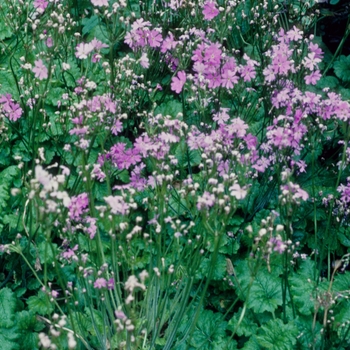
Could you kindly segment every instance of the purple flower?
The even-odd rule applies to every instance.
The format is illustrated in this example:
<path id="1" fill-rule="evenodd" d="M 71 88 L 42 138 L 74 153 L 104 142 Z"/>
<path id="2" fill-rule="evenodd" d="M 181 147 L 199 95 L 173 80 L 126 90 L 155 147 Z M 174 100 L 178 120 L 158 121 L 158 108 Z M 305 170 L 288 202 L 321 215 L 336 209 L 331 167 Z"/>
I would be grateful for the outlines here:
<path id="1" fill-rule="evenodd" d="M 9 120 L 13 121 L 17 121 L 22 115 L 23 111 L 19 104 L 16 103 L 12 101 L 10 93 L 5 95 L 0 96 L 0 103 L 2 103 L 2 111 Z"/>
<path id="2" fill-rule="evenodd" d="M 154 29 L 149 32 L 148 39 L 149 46 L 153 48 L 160 47 L 161 45 L 162 39 L 163 41 L 162 36 L 159 32 L 158 30 Z"/>
<path id="3" fill-rule="evenodd" d="M 38 12 L 43 13 L 45 9 L 46 9 L 48 5 L 48 1 L 44 0 L 35 0 L 33 6 L 34 4 L 34 8 L 36 8 Z"/>
<path id="4" fill-rule="evenodd" d="M 71 202 L 69 206 L 69 217 L 73 220 L 77 221 L 81 220 L 81 218 L 82 214 L 86 212 L 89 202 L 87 193 L 82 193 L 81 195 L 75 196 L 71 198 Z"/>
<path id="5" fill-rule="evenodd" d="M 202 11 L 205 20 L 209 20 L 209 21 L 216 17 L 219 13 L 219 11 L 216 7 L 216 3 L 212 1 L 207 1 L 204 5 L 203 11 Z"/>
<path id="6" fill-rule="evenodd" d="M 184 71 L 179 71 L 177 77 L 174 77 L 172 78 L 171 89 L 172 90 L 179 94 L 181 92 L 186 81 L 186 75 Z"/>
<path id="7" fill-rule="evenodd" d="M 319 70 L 317 70 L 313 72 L 312 71 L 310 75 L 306 75 L 304 79 L 305 79 L 305 83 L 308 85 L 316 85 L 317 81 L 321 78 L 322 75 L 321 75 Z"/>
<path id="8" fill-rule="evenodd" d="M 113 290 L 115 285 L 115 281 L 114 278 L 110 278 L 107 282 L 107 287 L 109 290 Z"/>
<path id="9" fill-rule="evenodd" d="M 175 48 L 177 46 L 178 42 L 174 40 L 174 37 L 172 33 L 169 33 L 168 37 L 164 40 L 162 44 L 161 51 L 162 53 L 166 53 L 165 52 Z"/>
<path id="10" fill-rule="evenodd" d="M 107 282 L 105 278 L 98 278 L 94 283 L 94 287 L 95 289 L 99 289 L 106 288 L 107 286 Z"/>
<path id="11" fill-rule="evenodd" d="M 197 207 L 198 210 L 205 208 L 209 209 L 211 207 L 215 204 L 215 195 L 205 191 L 203 194 L 203 196 L 198 196 Z"/>
<path id="12" fill-rule="evenodd" d="M 48 37 L 46 41 L 46 44 L 48 48 L 51 48 L 53 45 L 53 39 L 50 37 Z"/>
<path id="13" fill-rule="evenodd" d="M 41 79 L 39 80 L 47 79 L 48 77 L 48 70 L 45 65 L 44 66 L 42 59 L 35 61 L 35 66 L 32 70 L 34 73 L 36 78 Z"/>

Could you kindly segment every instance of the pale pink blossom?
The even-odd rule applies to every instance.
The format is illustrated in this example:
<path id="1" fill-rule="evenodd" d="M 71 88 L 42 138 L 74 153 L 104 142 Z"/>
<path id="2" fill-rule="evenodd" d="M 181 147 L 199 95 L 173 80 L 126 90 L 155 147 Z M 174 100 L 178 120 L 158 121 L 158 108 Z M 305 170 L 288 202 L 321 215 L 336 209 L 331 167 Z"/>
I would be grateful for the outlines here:
<path id="1" fill-rule="evenodd" d="M 48 77 L 48 70 L 46 66 L 44 65 L 42 59 L 35 61 L 35 66 L 32 70 L 35 75 L 35 77 L 41 80 L 49 78 Z"/>
<path id="2" fill-rule="evenodd" d="M 91 3 L 95 6 L 108 6 L 108 1 L 106 0 L 91 0 Z"/>
<path id="3" fill-rule="evenodd" d="M 149 60 L 146 53 L 143 53 L 139 61 L 141 66 L 142 66 L 142 67 L 147 69 L 148 68 L 150 64 L 149 65 Z"/>
<path id="4" fill-rule="evenodd" d="M 86 43 L 88 44 L 82 43 L 81 43 L 77 45 L 76 50 L 75 56 L 80 59 L 86 59 L 91 52 L 93 51 L 94 47 L 91 43 Z"/>

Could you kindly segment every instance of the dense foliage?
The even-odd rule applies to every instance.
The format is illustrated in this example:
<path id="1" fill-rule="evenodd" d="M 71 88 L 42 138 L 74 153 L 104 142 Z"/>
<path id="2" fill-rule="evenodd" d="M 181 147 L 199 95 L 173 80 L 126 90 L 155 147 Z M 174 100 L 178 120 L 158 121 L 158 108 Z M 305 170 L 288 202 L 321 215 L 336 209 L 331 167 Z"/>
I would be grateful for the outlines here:
<path id="1" fill-rule="evenodd" d="M 350 206 L 350 58 L 341 51 L 350 33 L 350 15 L 343 38 L 333 54 L 322 41 L 322 19 L 338 11 L 320 1 L 240 0 L 163 0 L 2 0 L 0 7 L 0 340 L 2 350 L 67 349 L 193 349 L 216 350 L 348 349 L 350 342 L 349 210 Z"/>

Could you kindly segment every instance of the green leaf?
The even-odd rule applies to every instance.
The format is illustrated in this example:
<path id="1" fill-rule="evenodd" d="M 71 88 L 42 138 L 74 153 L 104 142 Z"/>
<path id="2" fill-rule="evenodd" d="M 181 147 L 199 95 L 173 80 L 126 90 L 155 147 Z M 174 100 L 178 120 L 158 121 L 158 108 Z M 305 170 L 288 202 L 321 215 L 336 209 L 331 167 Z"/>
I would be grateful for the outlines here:
<path id="1" fill-rule="evenodd" d="M 338 333 L 339 338 L 345 338 L 347 342 L 348 341 L 350 340 L 350 332 L 346 332 L 350 326 L 349 322 L 350 318 L 350 301 L 347 300 L 341 303 L 340 303 L 338 312 L 335 314 L 335 318 L 333 324 L 332 322 L 334 330 Z"/>
<path id="2" fill-rule="evenodd" d="M 334 71 L 337 77 L 341 79 L 345 82 L 350 82 L 350 55 L 348 56 L 341 55 L 337 61 L 333 64 Z"/>
<path id="3" fill-rule="evenodd" d="M 215 346 L 225 337 L 225 333 L 227 322 L 223 321 L 223 317 L 220 313 L 215 313 L 209 310 L 204 310 L 200 315 L 195 330 L 191 339 L 190 344 L 192 346 L 196 349 L 207 350 L 211 349 L 214 350 L 225 349 L 222 347 Z"/>
<path id="4" fill-rule="evenodd" d="M 345 271 L 345 273 L 339 274 L 336 275 L 334 279 L 333 286 L 332 290 L 336 292 L 340 292 L 348 291 L 350 288 L 350 273 L 349 271 Z"/>
<path id="5" fill-rule="evenodd" d="M 261 267 L 253 280 L 250 290 L 247 307 L 257 313 L 270 312 L 274 312 L 280 304 L 282 306 L 282 298 L 281 281 L 278 275 L 278 269 L 274 270 L 274 268 L 270 274 L 266 267 Z M 236 268 L 236 273 L 241 288 L 237 288 L 237 294 L 242 300 L 246 300 L 246 294 L 248 290 L 252 273 L 249 268 L 247 261 L 241 261 Z"/>
<path id="6" fill-rule="evenodd" d="M 259 344 L 257 340 L 255 335 L 254 335 L 248 340 L 249 341 L 245 343 L 243 348 L 241 349 L 244 350 L 262 350 L 262 349 Z"/>
<path id="7" fill-rule="evenodd" d="M 19 346 L 17 343 L 17 339 L 19 335 L 17 330 L 17 326 L 15 322 L 15 314 L 17 307 L 17 303 L 16 298 L 13 292 L 8 288 L 4 288 L 0 290 L 0 344 L 2 350 L 20 350 Z"/>
<path id="8" fill-rule="evenodd" d="M 186 214 L 187 208 L 186 200 L 178 194 L 176 190 L 172 190 L 169 197 L 169 202 L 168 204 L 170 208 L 177 216 Z"/>
<path id="9" fill-rule="evenodd" d="M 160 105 L 156 108 L 154 112 L 156 114 L 161 114 L 164 116 L 169 115 L 175 118 L 177 117 L 178 113 L 183 113 L 183 110 L 182 105 L 179 101 L 175 100 L 172 98 L 168 98 Z"/>
<path id="10" fill-rule="evenodd" d="M 290 277 L 291 291 L 295 305 L 296 305 L 299 312 L 304 315 L 309 315 L 313 314 L 315 305 L 314 304 L 313 298 L 315 291 L 314 274 L 318 275 L 318 271 L 315 270 L 314 263 L 311 259 L 307 259 L 301 263 L 301 265 L 297 273 Z M 321 287 L 322 283 L 318 286 Z"/>
<path id="11" fill-rule="evenodd" d="M 315 322 L 315 324 L 313 327 L 313 323 L 309 317 L 298 317 L 295 321 L 295 323 L 298 328 L 300 336 L 298 338 L 296 342 L 302 346 L 302 349 L 308 349 L 312 348 L 319 349 L 321 348 L 321 332 L 322 326 L 319 322 Z M 299 349 L 300 347 L 296 347 Z"/>
<path id="12" fill-rule="evenodd" d="M 48 315 L 52 313 L 54 309 L 52 304 L 49 299 L 48 295 L 41 291 L 39 291 L 38 296 L 32 296 L 28 298 L 27 303 L 30 311 L 31 311 L 40 315 Z"/>
<path id="13" fill-rule="evenodd" d="M 11 229 L 18 229 L 19 231 L 23 230 L 23 225 L 21 219 L 22 214 L 11 213 L 11 214 L 4 215 L 3 220 L 3 222 L 4 224 L 8 224 Z M 0 191 L 0 195 L 1 197 L 1 193 Z"/>
<path id="14" fill-rule="evenodd" d="M 0 71 L 0 95 L 2 95 L 7 93 L 11 94 L 14 100 L 18 101 L 19 97 L 19 94 L 17 88 L 16 82 L 11 72 L 4 71 Z"/>
<path id="15" fill-rule="evenodd" d="M 46 98 L 46 103 L 53 106 L 57 106 L 59 101 L 62 99 L 62 95 L 66 92 L 65 90 L 59 87 L 49 88 L 49 92 Z"/>
<path id="16" fill-rule="evenodd" d="M 0 41 L 4 41 L 3 40 L 11 37 L 13 33 L 12 34 L 11 28 L 8 24 L 6 20 L 6 18 L 8 15 L 8 7 L 5 1 L 1 5 L 0 16 Z"/>
<path id="17" fill-rule="evenodd" d="M 185 167 L 187 168 L 199 165 L 201 161 L 201 154 L 199 150 L 190 150 L 185 140 L 182 140 L 177 147 L 175 153 L 175 155 L 178 161 L 179 166 L 181 167 Z"/>
<path id="18" fill-rule="evenodd" d="M 81 76 L 80 70 L 75 60 L 71 58 L 69 58 L 67 62 L 70 66 L 70 69 L 66 71 L 62 72 L 62 74 L 64 78 L 64 80 L 68 87 L 74 87 L 78 84 L 76 82 Z"/>
<path id="19" fill-rule="evenodd" d="M 0 328 L 0 340 L 1 350 L 20 350 L 20 347 L 18 343 L 18 339 L 19 335 L 17 332 L 17 328 L 14 327 L 9 329 L 4 328 Z"/>
<path id="20" fill-rule="evenodd" d="M 260 346 L 261 346 L 265 349 L 280 350 L 291 350 L 296 343 L 296 339 L 298 335 L 298 329 L 294 323 L 290 322 L 285 324 L 279 319 L 269 321 L 266 325 L 262 326 L 256 338 Z"/>
<path id="21" fill-rule="evenodd" d="M 130 176 L 128 170 L 124 169 L 122 171 L 118 173 L 117 178 L 123 182 L 124 183 L 129 183 L 130 181 Z"/>
<path id="22" fill-rule="evenodd" d="M 258 326 L 252 319 L 252 312 L 248 309 L 243 319 L 236 331 L 237 335 L 239 336 L 243 336 L 249 337 L 256 333 Z M 228 328 L 233 331 L 236 327 L 241 314 L 242 309 L 240 308 L 236 314 L 232 317 L 228 324 Z"/>
<path id="23" fill-rule="evenodd" d="M 41 331 L 45 326 L 45 325 L 37 320 L 36 315 L 32 312 L 27 311 L 23 311 L 16 314 L 16 322 L 19 328 L 20 336 L 19 342 L 21 346 L 21 350 L 34 350 L 38 349 L 38 337 L 37 332 Z"/>
<path id="24" fill-rule="evenodd" d="M 7 202 L 10 198 L 9 192 L 7 184 L 1 184 L 0 187 L 0 207 L 5 208 L 7 207 Z"/>
<path id="25" fill-rule="evenodd" d="M 336 77 L 332 76 L 327 76 L 322 78 L 317 82 L 316 86 L 317 88 L 322 89 L 327 88 L 334 89 L 339 86 L 339 81 Z"/>
<path id="26" fill-rule="evenodd" d="M 88 328 L 88 330 L 93 336 L 97 336 L 97 332 L 101 334 L 103 334 L 105 330 L 103 329 L 108 326 L 104 323 L 103 318 L 101 312 L 94 309 L 90 310 L 89 308 L 85 308 L 85 312 L 87 316 L 91 321 L 91 323 Z"/>
<path id="27" fill-rule="evenodd" d="M 37 245 L 39 251 L 40 261 L 42 264 L 46 264 L 44 263 L 51 264 L 53 261 L 54 263 L 54 258 L 57 254 L 57 244 L 54 243 L 52 244 L 54 251 L 53 253 L 49 243 L 46 243 L 46 241 L 43 241 Z"/>
<path id="28" fill-rule="evenodd" d="M 98 16 L 94 15 L 89 18 L 83 18 L 82 23 L 83 26 L 82 31 L 83 36 L 88 33 L 92 31 L 92 29 L 93 29 L 98 25 L 99 21 Z"/>
<path id="29" fill-rule="evenodd" d="M 222 280 L 222 279 L 227 273 L 227 265 L 225 256 L 221 254 L 219 254 L 217 259 L 213 273 L 211 278 L 214 280 Z M 201 279 L 205 277 L 208 277 L 209 272 L 211 268 L 211 259 L 209 258 L 205 258 L 202 262 L 196 274 L 196 278 Z"/>
<path id="30" fill-rule="evenodd" d="M 19 172 L 19 170 L 18 166 L 10 166 L 8 167 L 0 173 L 0 182 L 2 183 L 3 181 L 9 183 L 9 184 L 12 183 L 14 177 L 18 176 Z"/>
<path id="31" fill-rule="evenodd" d="M 7 288 L 4 288 L 0 290 L 0 328 L 11 328 L 14 324 L 14 318 L 17 305 L 16 299 L 11 289 Z"/>

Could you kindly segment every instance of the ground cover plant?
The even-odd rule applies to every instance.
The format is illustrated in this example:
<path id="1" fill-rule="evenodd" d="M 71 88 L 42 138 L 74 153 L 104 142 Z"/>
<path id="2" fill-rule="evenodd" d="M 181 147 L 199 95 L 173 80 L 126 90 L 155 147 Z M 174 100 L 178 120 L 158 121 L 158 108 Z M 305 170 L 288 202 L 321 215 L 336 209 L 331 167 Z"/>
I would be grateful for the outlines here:
<path id="1" fill-rule="evenodd" d="M 348 28 L 333 54 L 322 41 L 322 20 L 334 12 L 321 1 L 267 1 L 107 0 L 2 0 L 0 7 L 0 270 L 0 343 L 3 350 L 64 349 L 219 349 L 348 349 L 350 341 L 350 282 L 349 263 L 350 149 L 349 58 L 342 49 L 350 33 Z"/>

